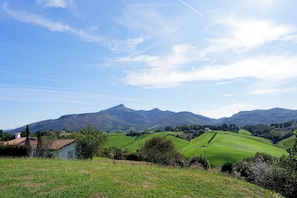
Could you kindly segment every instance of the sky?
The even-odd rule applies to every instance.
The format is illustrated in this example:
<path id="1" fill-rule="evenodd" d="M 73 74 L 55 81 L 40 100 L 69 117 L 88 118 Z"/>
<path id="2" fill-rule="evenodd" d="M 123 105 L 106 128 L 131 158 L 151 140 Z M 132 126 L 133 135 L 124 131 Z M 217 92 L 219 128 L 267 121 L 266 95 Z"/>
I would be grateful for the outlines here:
<path id="1" fill-rule="evenodd" d="M 96 112 L 121 104 L 136 110 L 149 110 L 156 108 L 177 112 L 187 111 L 213 118 L 228 117 L 241 111 L 279 107 L 297 110 L 297 0 L 173 0 L 88 0 L 84 1 L 72 0 L 0 0 L 0 129 L 11 129 L 35 122 L 48 119 L 56 119 L 63 115 Z"/>

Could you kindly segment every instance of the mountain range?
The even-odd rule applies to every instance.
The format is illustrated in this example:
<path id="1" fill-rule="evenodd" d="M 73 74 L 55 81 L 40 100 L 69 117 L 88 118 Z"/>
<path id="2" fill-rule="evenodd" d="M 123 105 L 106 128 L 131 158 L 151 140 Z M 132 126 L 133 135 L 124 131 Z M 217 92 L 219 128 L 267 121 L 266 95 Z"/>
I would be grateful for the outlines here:
<path id="1" fill-rule="evenodd" d="M 133 130 L 140 131 L 138 130 L 154 129 L 152 130 L 163 129 L 168 126 L 174 127 L 186 124 L 195 125 L 209 125 L 234 124 L 239 126 L 243 126 L 253 124 L 262 124 L 281 123 L 289 121 L 297 121 L 297 110 L 293 110 L 280 108 L 276 108 L 265 110 L 242 111 L 230 117 L 215 119 L 210 118 L 200 115 L 185 111 L 181 112 L 163 111 L 157 108 L 150 110 L 135 110 L 128 108 L 122 104 L 120 105 L 94 113 L 75 114 L 65 115 L 57 119 L 51 119 L 29 124 L 31 132 L 55 130 L 53 131 L 78 131 L 82 128 L 85 128 L 88 124 L 103 131 L 123 131 L 127 132 Z M 10 131 L 10 132 L 25 131 L 25 126 L 18 128 Z"/>

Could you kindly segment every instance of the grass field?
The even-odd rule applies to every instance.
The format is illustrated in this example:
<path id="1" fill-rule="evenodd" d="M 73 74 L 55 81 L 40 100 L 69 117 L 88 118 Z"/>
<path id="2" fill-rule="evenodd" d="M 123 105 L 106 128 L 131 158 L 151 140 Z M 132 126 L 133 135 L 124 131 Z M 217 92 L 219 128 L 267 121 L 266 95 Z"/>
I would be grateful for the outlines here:
<path id="1" fill-rule="evenodd" d="M 193 139 L 188 145 L 181 149 L 181 153 L 185 156 L 190 158 L 194 156 L 205 155 L 212 165 L 216 166 L 216 167 L 220 166 L 226 162 L 231 162 L 233 163 L 238 160 L 255 155 L 256 152 L 261 152 L 273 155 L 278 157 L 288 153 L 283 149 L 279 148 L 272 145 L 270 141 L 257 137 L 253 136 L 240 134 L 229 132 L 218 131 L 217 134 L 210 144 L 207 143 L 211 138 L 215 132 L 208 132 L 203 134 L 197 138 Z"/>
<path id="2" fill-rule="evenodd" d="M 280 142 L 277 143 L 277 146 L 281 148 L 286 149 L 292 148 L 295 142 L 295 140 L 296 136 L 294 135 L 293 135 L 290 137 L 285 139 L 280 141 Z"/>
<path id="3" fill-rule="evenodd" d="M 110 147 L 114 146 L 123 150 L 125 150 L 131 152 L 135 152 L 144 145 L 147 140 L 150 139 L 155 136 L 162 136 L 167 138 L 173 141 L 176 147 L 179 151 L 189 143 L 189 141 L 181 139 L 176 137 L 176 135 L 180 133 L 176 132 L 157 132 L 155 133 L 150 134 L 146 134 L 136 137 L 138 136 L 130 137 L 132 136 L 127 136 L 123 133 L 119 133 L 111 134 L 108 135 L 108 141 L 105 147 Z"/>
<path id="4" fill-rule="evenodd" d="M 218 131 L 217 134 L 209 145 L 208 142 L 216 131 L 210 131 L 212 132 L 207 132 L 196 138 L 191 141 L 188 141 L 175 136 L 180 133 L 174 132 L 160 132 L 149 134 L 145 134 L 138 137 L 136 136 L 132 137 L 126 135 L 122 133 L 110 134 L 107 143 L 104 147 L 109 147 L 114 146 L 123 150 L 124 151 L 135 152 L 144 145 L 147 140 L 155 136 L 162 136 L 172 140 L 176 147 L 179 152 L 188 158 L 201 155 L 205 155 L 212 165 L 218 167 L 227 162 L 231 162 L 233 163 L 244 158 L 254 156 L 257 152 L 261 152 L 273 155 L 274 156 L 279 157 L 287 153 L 284 149 L 273 146 L 272 142 L 270 140 L 250 135 L 251 134 L 243 130 L 239 133 L 228 132 L 222 131 Z"/>
<path id="5" fill-rule="evenodd" d="M 225 175 L 208 171 L 202 171 L 190 169 L 180 169 L 161 167 L 141 162 L 139 163 L 135 162 L 119 161 L 115 163 L 111 160 L 102 158 L 91 161 L 68 161 L 53 159 L 13 158 L 0 158 L 0 197 L 11 198 L 26 197 L 30 198 L 55 197 L 88 197 L 92 198 L 99 197 L 168 197 L 172 198 L 177 197 L 265 197 L 269 198 L 278 196 L 273 193 L 251 184 Z"/>

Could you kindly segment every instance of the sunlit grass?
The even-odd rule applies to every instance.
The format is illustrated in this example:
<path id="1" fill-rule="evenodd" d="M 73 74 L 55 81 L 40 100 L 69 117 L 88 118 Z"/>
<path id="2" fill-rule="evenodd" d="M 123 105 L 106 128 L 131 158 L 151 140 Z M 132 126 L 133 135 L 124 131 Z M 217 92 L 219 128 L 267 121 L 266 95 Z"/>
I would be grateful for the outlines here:
<path id="1" fill-rule="evenodd" d="M 193 156 L 205 155 L 212 165 L 216 166 L 220 166 L 226 162 L 231 162 L 233 163 L 244 158 L 254 156 L 256 152 L 261 152 L 273 155 L 274 156 L 279 157 L 288 153 L 283 149 L 279 148 L 272 145 L 269 141 L 265 141 L 254 136 L 250 136 L 228 132 L 219 131 L 215 137 L 209 145 L 208 142 L 210 138 L 211 138 L 214 132 L 205 133 L 199 137 L 191 141 L 189 145 L 185 147 L 181 150 L 182 154 L 189 158 Z"/>
<path id="2" fill-rule="evenodd" d="M 0 189 L 1 193 L 0 197 L 102 197 L 274 197 L 273 193 L 250 184 L 218 173 L 189 169 L 178 169 L 158 166 L 149 164 L 142 162 L 114 161 L 102 158 L 91 161 L 70 161 L 46 159 L 18 158 L 0 158 L 0 164 L 1 168 L 0 173 Z"/>

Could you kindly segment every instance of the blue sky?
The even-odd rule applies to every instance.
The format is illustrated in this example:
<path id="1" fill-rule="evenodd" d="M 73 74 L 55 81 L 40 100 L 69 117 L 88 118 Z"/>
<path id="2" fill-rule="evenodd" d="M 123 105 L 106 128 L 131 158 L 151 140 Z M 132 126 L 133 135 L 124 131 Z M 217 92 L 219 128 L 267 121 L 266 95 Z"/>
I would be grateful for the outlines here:
<path id="1" fill-rule="evenodd" d="M 243 110 L 266 109 L 277 107 L 297 109 L 297 11 L 297 1 L 293 0 L 180 0 L 145 1 L 137 0 L 89 0 L 85 1 L 65 0 L 12 0 L 6 1 L 0 0 L 0 129 L 16 128 L 30 123 L 47 119 L 55 119 L 65 114 L 95 112 L 121 104 L 137 110 L 149 110 L 157 107 L 162 110 L 181 111 L 188 111 L 214 118 L 229 116 Z"/>

